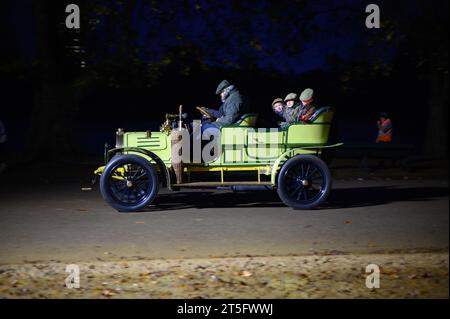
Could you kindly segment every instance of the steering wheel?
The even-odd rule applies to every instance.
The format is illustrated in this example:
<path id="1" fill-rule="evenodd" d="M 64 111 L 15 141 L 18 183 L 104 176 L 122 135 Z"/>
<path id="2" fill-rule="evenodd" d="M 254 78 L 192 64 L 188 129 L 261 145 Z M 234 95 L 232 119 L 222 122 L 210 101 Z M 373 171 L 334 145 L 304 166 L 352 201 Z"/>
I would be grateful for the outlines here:
<path id="1" fill-rule="evenodd" d="M 203 115 L 211 119 L 214 119 L 214 116 L 213 116 L 207 111 L 203 108 L 197 106 L 196 109 Z"/>

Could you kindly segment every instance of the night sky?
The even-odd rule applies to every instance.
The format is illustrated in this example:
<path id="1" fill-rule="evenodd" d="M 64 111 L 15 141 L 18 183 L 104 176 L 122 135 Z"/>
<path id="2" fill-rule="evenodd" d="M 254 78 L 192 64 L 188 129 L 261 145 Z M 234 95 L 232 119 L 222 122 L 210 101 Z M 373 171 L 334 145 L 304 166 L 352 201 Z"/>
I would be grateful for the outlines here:
<path id="1" fill-rule="evenodd" d="M 287 2 L 283 5 L 274 1 L 224 1 L 213 3 L 201 0 L 177 1 L 157 1 L 157 10 L 149 1 L 137 0 L 132 16 L 133 45 L 140 48 L 139 58 L 149 63 L 161 60 L 166 51 L 188 42 L 201 49 L 205 56 L 205 62 L 208 66 L 222 68 L 246 67 L 242 63 L 250 59 L 258 69 L 276 72 L 286 75 L 293 74 L 297 75 L 314 70 L 328 68 L 327 57 L 335 56 L 345 61 L 364 59 L 370 61 L 370 55 L 360 50 L 361 44 L 366 41 L 369 34 L 377 31 L 364 28 L 366 1 L 351 0 L 335 1 L 308 1 L 301 7 L 301 11 L 295 11 L 296 1 Z M 2 11 L 2 23 L 7 31 L 7 46 L 13 49 L 14 53 L 26 59 L 36 59 L 36 44 L 35 23 L 31 0 L 6 1 L 7 10 Z M 107 21 L 111 16 L 98 12 L 86 12 L 89 17 L 89 31 L 110 43 L 103 43 L 111 55 L 115 53 L 114 37 L 120 32 L 120 22 L 113 28 L 114 34 L 110 34 Z M 124 9 L 121 1 L 96 1 L 105 7 L 105 12 L 113 8 L 120 13 Z M 403 14 L 413 18 L 417 13 L 413 2 L 405 6 Z M 384 46 L 386 62 L 394 55 L 392 47 Z M 385 1 L 377 1 L 381 8 Z"/>
<path id="2" fill-rule="evenodd" d="M 367 29 L 365 25 L 367 1 L 355 0 L 331 1 L 227 1 L 213 2 L 204 0 L 170 1 L 98 1 L 79 1 L 82 18 L 81 42 L 84 52 L 78 56 L 70 56 L 60 43 L 58 55 L 63 61 L 77 63 L 85 61 L 87 68 L 75 72 L 94 72 L 98 78 L 82 98 L 74 120 L 78 127 L 80 140 L 95 135 L 95 145 L 101 145 L 100 139 L 111 135 L 115 126 L 124 126 L 134 130 L 156 127 L 163 119 L 164 112 L 172 112 L 182 103 L 191 114 L 197 105 L 220 106 L 214 91 L 219 80 L 226 78 L 237 84 L 251 102 L 251 108 L 269 121 L 262 121 L 260 125 L 269 125 L 271 116 L 270 103 L 277 96 L 284 96 L 291 91 L 299 93 L 306 87 L 314 87 L 318 96 L 318 104 L 336 107 L 341 138 L 348 142 L 372 142 L 375 134 L 374 124 L 380 111 L 389 111 L 398 126 L 398 141 L 415 144 L 420 138 L 415 128 L 421 123 L 421 117 L 406 112 L 414 104 L 426 103 L 426 78 L 416 69 L 422 53 L 410 39 L 416 22 L 422 20 L 427 1 L 376 1 L 381 9 L 382 29 Z M 21 144 L 26 137 L 24 131 L 32 117 L 35 98 L 33 95 L 40 77 L 38 43 L 34 6 L 32 0 L 4 1 L 5 10 L 1 11 L 1 28 L 6 31 L 3 43 L 2 84 L 6 92 L 6 101 L 0 112 L 14 141 Z M 60 24 L 65 20 L 64 4 L 71 1 L 62 1 L 52 10 Z M 62 67 L 61 73 L 70 83 L 73 72 Z M 448 36 L 448 14 L 441 16 L 447 24 L 442 26 Z M 413 52 L 413 58 L 406 57 L 405 52 Z"/>

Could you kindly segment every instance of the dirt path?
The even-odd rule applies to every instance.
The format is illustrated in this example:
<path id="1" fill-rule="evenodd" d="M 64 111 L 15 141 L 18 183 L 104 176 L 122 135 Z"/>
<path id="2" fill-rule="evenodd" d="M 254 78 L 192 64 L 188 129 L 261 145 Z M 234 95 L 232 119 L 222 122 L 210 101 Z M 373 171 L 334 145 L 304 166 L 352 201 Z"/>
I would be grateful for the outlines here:
<path id="1" fill-rule="evenodd" d="M 449 260 L 447 252 L 436 253 L 344 255 L 231 258 L 152 260 L 80 263 L 80 289 L 70 289 L 65 286 L 66 265 L 62 263 L 36 263 L 0 266 L 0 298 L 7 298 L 448 298 L 449 285 L 448 278 Z M 380 267 L 380 289 L 370 289 L 366 287 L 366 266 L 374 263 Z"/>

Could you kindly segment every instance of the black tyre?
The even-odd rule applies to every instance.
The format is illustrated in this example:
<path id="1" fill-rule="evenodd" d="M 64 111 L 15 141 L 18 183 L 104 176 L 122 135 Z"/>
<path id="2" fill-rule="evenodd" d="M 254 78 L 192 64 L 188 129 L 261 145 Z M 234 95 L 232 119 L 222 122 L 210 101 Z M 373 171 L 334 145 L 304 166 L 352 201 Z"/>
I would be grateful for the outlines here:
<path id="1" fill-rule="evenodd" d="M 141 210 L 148 206 L 154 199 L 158 193 L 159 185 L 157 172 L 147 159 L 137 155 L 120 155 L 112 158 L 105 168 L 100 179 L 100 190 L 104 200 L 117 210 L 123 212 L 133 212 Z"/>
<path id="2" fill-rule="evenodd" d="M 298 155 L 285 162 L 278 176 L 278 180 L 277 191 L 280 198 L 286 205 L 296 209 L 312 209 L 323 203 L 327 198 L 331 189 L 331 175 L 327 166 L 320 158 L 312 155 Z"/>

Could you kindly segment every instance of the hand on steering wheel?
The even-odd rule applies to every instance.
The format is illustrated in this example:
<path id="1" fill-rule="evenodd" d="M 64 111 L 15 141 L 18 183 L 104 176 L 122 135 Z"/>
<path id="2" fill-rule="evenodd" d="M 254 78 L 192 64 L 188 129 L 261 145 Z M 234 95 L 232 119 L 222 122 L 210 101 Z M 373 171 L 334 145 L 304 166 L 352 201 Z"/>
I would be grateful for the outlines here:
<path id="1" fill-rule="evenodd" d="M 210 119 L 212 119 L 215 117 L 213 116 L 203 107 L 196 107 L 196 108 L 201 114 Z"/>

